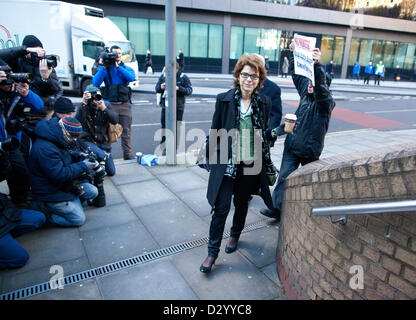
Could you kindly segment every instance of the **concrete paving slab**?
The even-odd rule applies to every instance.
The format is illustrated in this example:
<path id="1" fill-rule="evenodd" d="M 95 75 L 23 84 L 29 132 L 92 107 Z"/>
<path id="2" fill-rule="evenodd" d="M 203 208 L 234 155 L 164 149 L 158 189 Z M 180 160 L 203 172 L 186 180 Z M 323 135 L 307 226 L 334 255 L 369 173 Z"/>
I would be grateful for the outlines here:
<path id="1" fill-rule="evenodd" d="M 167 257 L 128 269 L 103 277 L 98 280 L 99 287 L 104 299 L 113 300 L 129 300 L 133 299 L 142 300 L 196 300 L 198 297 L 188 284 L 172 262 Z"/>
<path id="2" fill-rule="evenodd" d="M 133 208 L 152 204 L 176 199 L 175 195 L 164 186 L 160 181 L 156 180 L 151 180 L 125 185 L 119 186 L 119 190 L 126 199 L 129 205 Z"/>
<path id="3" fill-rule="evenodd" d="M 13 277 L 17 274 L 35 270 L 40 268 L 73 260 L 85 256 L 86 252 L 80 239 L 80 235 L 78 229 L 74 228 L 44 228 L 31 233 L 26 234 L 16 239 L 25 249 L 30 255 L 30 259 L 24 267 L 17 269 L 5 271 L 0 271 L 0 276 L 7 273 L 7 276 Z"/>
<path id="4" fill-rule="evenodd" d="M 185 171 L 189 168 L 185 165 L 170 166 L 168 165 L 156 165 L 158 166 L 146 167 L 145 167 L 150 173 L 156 176 L 173 173 L 176 172 Z"/>
<path id="5" fill-rule="evenodd" d="M 181 192 L 177 193 L 177 196 L 189 206 L 198 216 L 202 217 L 209 216 L 211 211 L 211 208 L 206 198 L 207 187 L 198 189 Z"/>
<path id="6" fill-rule="evenodd" d="M 219 300 L 267 300 L 276 299 L 280 293 L 276 284 L 267 277 L 245 258 L 237 252 L 230 254 L 220 254 L 210 274 L 204 274 L 199 271 L 200 266 L 207 254 L 207 246 L 205 245 L 191 250 L 187 250 L 179 255 L 172 256 L 171 259 L 184 278 L 200 299 L 204 300 L 208 299 Z"/>
<path id="7" fill-rule="evenodd" d="M 122 203 L 120 204 L 112 205 L 108 205 L 104 207 L 100 208 L 96 208 L 86 211 L 86 223 L 78 229 L 82 232 L 108 227 L 111 227 L 128 223 L 128 222 L 137 221 L 137 217 L 134 213 L 126 203 Z"/>
<path id="8" fill-rule="evenodd" d="M 256 267 L 261 268 L 266 266 L 276 261 L 276 251 L 279 228 L 277 223 L 266 227 L 242 234 L 239 241 L 238 247 L 238 251 L 249 259 Z"/>
<path id="9" fill-rule="evenodd" d="M 104 180 L 104 189 L 106 197 L 106 205 L 108 206 L 116 204 L 122 203 L 125 201 L 124 199 L 112 181 L 110 177 L 106 177 Z"/>
<path id="10" fill-rule="evenodd" d="M 22 273 L 16 274 L 12 276 L 5 277 L 4 283 L 2 289 L 2 293 L 10 292 L 18 289 L 35 285 L 41 283 L 50 281 L 53 276 L 58 273 L 50 268 L 54 265 L 58 265 L 63 268 L 64 276 L 77 273 L 86 270 L 90 269 L 90 265 L 88 260 L 86 256 L 80 258 L 55 264 L 53 263 L 49 266 L 37 269 Z"/>
<path id="11" fill-rule="evenodd" d="M 122 225 L 103 228 L 89 231 L 81 232 L 86 251 L 92 267 L 96 267 L 124 259 L 139 255 L 145 252 L 149 252 L 159 248 L 158 245 L 140 221 L 135 221 Z"/>
<path id="12" fill-rule="evenodd" d="M 165 185 L 170 190 L 176 193 L 185 191 L 189 190 L 193 190 L 203 188 L 207 186 L 207 182 L 203 178 L 189 170 L 185 170 L 187 171 L 177 172 L 170 174 L 163 175 L 159 177 L 160 179 Z"/>
<path id="13" fill-rule="evenodd" d="M 136 208 L 134 210 L 140 220 L 146 227 L 152 236 L 161 247 L 166 247 L 183 242 L 206 237 L 208 228 L 206 223 L 183 203 L 179 200 L 165 201 L 167 202 L 158 203 L 147 206 Z"/>
<path id="14" fill-rule="evenodd" d="M 200 176 L 207 181 L 208 181 L 209 177 L 209 173 L 208 171 L 197 166 L 192 166 L 190 169 L 191 171 Z"/>
<path id="15" fill-rule="evenodd" d="M 38 295 L 29 298 L 26 300 L 102 300 L 102 296 L 99 290 L 96 280 L 88 280 L 81 283 L 77 283 L 69 286 L 64 287 L 64 289 L 57 289 Z"/>
<path id="16" fill-rule="evenodd" d="M 142 181 L 152 179 L 154 179 L 153 175 L 142 166 L 137 164 L 136 162 L 132 162 L 121 166 L 117 166 L 117 171 L 115 176 L 111 177 L 111 179 L 116 186 L 129 183 Z"/>
<path id="17" fill-rule="evenodd" d="M 282 289 L 281 295 L 282 294 L 283 296 L 283 287 L 278 276 L 277 270 L 277 266 L 276 262 L 274 262 L 262 268 L 261 269 L 262 272 L 271 280 L 280 288 Z"/>

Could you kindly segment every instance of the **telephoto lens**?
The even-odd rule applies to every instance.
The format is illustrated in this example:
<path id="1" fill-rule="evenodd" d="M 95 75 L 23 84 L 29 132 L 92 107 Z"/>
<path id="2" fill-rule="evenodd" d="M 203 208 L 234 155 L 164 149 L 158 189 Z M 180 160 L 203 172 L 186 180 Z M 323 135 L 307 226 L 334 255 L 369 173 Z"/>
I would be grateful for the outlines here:
<path id="1" fill-rule="evenodd" d="M 0 142 L 0 150 L 4 152 L 7 152 L 15 150 L 19 148 L 20 144 L 19 140 L 15 137 L 12 137 L 2 142 Z"/>
<path id="2" fill-rule="evenodd" d="M 13 81 L 13 82 L 20 83 L 27 83 L 32 79 L 32 75 L 29 73 L 11 73 L 7 75 L 7 78 Z"/>

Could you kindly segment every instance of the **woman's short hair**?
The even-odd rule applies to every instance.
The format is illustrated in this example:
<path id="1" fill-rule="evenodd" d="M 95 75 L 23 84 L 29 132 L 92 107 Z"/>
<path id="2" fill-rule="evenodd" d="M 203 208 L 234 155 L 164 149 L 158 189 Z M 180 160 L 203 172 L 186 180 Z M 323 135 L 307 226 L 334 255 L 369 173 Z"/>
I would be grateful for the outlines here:
<path id="1" fill-rule="evenodd" d="M 266 70 L 261 59 L 255 54 L 243 54 L 238 60 L 236 65 L 233 71 L 233 74 L 235 78 L 233 84 L 234 87 L 237 87 L 239 83 L 239 77 L 241 72 L 243 68 L 247 65 L 253 68 L 259 74 L 259 78 L 258 87 L 261 88 L 263 87 L 263 84 L 266 78 Z"/>

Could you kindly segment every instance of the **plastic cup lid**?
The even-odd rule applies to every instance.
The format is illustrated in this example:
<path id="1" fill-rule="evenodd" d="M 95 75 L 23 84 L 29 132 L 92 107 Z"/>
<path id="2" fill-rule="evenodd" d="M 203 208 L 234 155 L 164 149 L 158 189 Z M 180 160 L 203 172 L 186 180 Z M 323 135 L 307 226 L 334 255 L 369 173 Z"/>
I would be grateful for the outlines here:
<path id="1" fill-rule="evenodd" d="M 297 120 L 297 116 L 294 114 L 286 114 L 285 117 L 285 119 L 290 120 Z"/>

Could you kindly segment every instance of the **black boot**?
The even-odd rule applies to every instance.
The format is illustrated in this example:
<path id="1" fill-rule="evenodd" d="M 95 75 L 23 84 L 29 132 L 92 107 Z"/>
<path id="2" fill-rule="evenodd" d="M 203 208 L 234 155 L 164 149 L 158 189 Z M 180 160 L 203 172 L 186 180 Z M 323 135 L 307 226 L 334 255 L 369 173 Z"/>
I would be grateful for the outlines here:
<path id="1" fill-rule="evenodd" d="M 102 178 L 98 179 L 95 179 L 94 184 L 97 188 L 98 189 L 98 193 L 97 197 L 93 199 L 93 205 L 96 207 L 102 207 L 106 206 L 106 201 Z"/>

